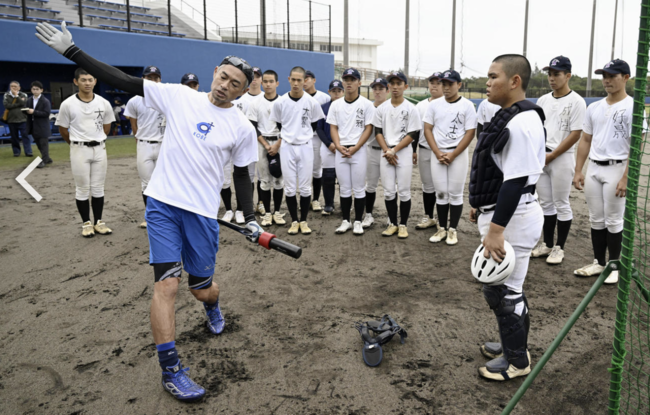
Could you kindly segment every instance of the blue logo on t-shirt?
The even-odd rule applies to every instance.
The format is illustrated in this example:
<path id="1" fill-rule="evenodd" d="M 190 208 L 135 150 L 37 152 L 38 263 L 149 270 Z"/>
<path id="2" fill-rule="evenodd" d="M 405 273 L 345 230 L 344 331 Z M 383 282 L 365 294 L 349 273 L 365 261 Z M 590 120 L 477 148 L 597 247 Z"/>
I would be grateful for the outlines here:
<path id="1" fill-rule="evenodd" d="M 197 127 L 198 133 L 196 131 L 193 135 L 198 138 L 205 141 L 207 135 L 211 130 L 214 125 L 213 123 L 201 122 L 196 125 L 198 126 Z"/>

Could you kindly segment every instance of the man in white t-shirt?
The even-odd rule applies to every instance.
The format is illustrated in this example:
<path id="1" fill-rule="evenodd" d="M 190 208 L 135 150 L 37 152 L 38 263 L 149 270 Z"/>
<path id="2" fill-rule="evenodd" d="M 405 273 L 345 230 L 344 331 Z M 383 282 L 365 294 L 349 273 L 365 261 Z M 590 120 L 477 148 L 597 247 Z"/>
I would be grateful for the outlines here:
<path id="1" fill-rule="evenodd" d="M 79 92 L 69 97 L 61 104 L 56 123 L 63 138 L 70 146 L 71 167 L 75 182 L 76 190 L 76 205 L 83 222 L 81 234 L 85 237 L 92 237 L 97 233 L 104 235 L 112 234 L 112 230 L 108 228 L 102 219 L 104 202 L 104 190 L 107 168 L 107 158 L 105 141 L 111 124 L 115 119 L 110 103 L 102 97 L 92 93 L 98 79 L 79 67 L 74 73 L 74 83 L 79 88 Z M 90 219 L 90 209 L 92 205 L 94 224 Z"/>
<path id="2" fill-rule="evenodd" d="M 389 237 L 397 233 L 400 239 L 408 238 L 407 223 L 411 206 L 411 193 L 410 188 L 413 164 L 412 159 L 413 150 L 411 143 L 419 138 L 422 122 L 414 105 L 404 98 L 403 94 L 408 87 L 407 77 L 401 72 L 393 72 L 386 77 L 391 95 L 391 100 L 385 102 L 376 109 L 373 121 L 377 143 L 383 151 L 380 169 L 386 207 L 389 218 L 389 223 L 386 229 L 382 232 L 382 236 Z M 399 196 L 400 204 L 399 208 L 400 222 L 397 221 L 398 213 L 397 196 Z"/>
<path id="3" fill-rule="evenodd" d="M 528 347 L 528 334 L 530 326 L 527 301 L 523 291 L 523 286 L 529 265 L 530 253 L 541 233 L 543 221 L 542 210 L 534 195 L 535 185 L 543 171 L 545 160 L 545 133 L 543 125 L 544 114 L 542 109 L 525 99 L 525 92 L 532 72 L 529 61 L 523 56 L 511 54 L 497 57 L 490 66 L 487 85 L 488 99 L 503 108 L 479 137 L 473 156 L 470 178 L 470 221 L 478 223 L 486 258 L 490 256 L 499 263 L 506 255 L 504 241 L 508 241 L 514 250 L 515 264 L 511 274 L 502 285 L 483 285 L 482 290 L 485 299 L 497 318 L 501 343 L 487 343 L 481 347 L 481 353 L 492 359 L 479 369 L 479 374 L 488 379 L 502 381 L 526 375 L 531 371 Z"/>
<path id="4" fill-rule="evenodd" d="M 146 210 L 147 201 L 147 197 L 144 193 L 157 162 L 164 134 L 166 123 L 165 116 L 157 111 L 144 105 L 143 98 L 139 96 L 134 96 L 126 105 L 125 114 L 130 120 L 131 126 L 137 142 L 137 165 L 138 173 L 141 179 L 142 194 Z M 159 68 L 155 66 L 147 66 L 143 72 L 143 78 L 157 83 L 161 82 L 161 72 Z M 147 227 L 146 220 L 140 224 L 141 229 Z"/>
<path id="5" fill-rule="evenodd" d="M 484 99 L 479 105 L 477 111 L 477 127 L 476 136 L 478 137 L 483 130 L 485 124 L 490 122 L 494 116 L 501 108 L 501 107 L 492 103 L 487 99 Z"/>
<path id="6" fill-rule="evenodd" d="M 313 178 L 312 182 L 313 190 L 311 206 L 313 211 L 322 211 L 322 207 L 319 200 L 322 186 L 322 173 L 321 146 L 321 141 L 317 133 L 315 131 L 312 137 L 312 143 L 314 155 L 313 172 L 312 171 Z M 321 106 L 332 100 L 327 93 L 317 90 L 315 86 L 316 82 L 316 76 L 312 71 L 306 70 L 305 72 L 304 91 L 316 100 L 319 104 Z"/>
<path id="7" fill-rule="evenodd" d="M 463 196 L 469 161 L 468 146 L 475 136 L 476 124 L 476 111 L 473 103 L 467 99 L 459 95 L 458 91 L 462 86 L 462 80 L 460 74 L 453 70 L 443 72 L 440 78 L 445 99 L 436 100 L 431 102 L 424 117 L 424 136 L 436 159 L 430 163 L 432 176 L 437 194 L 436 203 L 439 226 L 437 232 L 428 240 L 434 243 L 446 240 L 446 245 L 454 245 L 458 244 L 457 229 L 463 209 Z"/>
<path id="8" fill-rule="evenodd" d="M 536 187 L 544 216 L 543 237 L 531 253 L 532 257 L 548 256 L 546 260 L 547 264 L 560 264 L 564 257 L 564 248 L 573 218 L 569 199 L 571 188 L 571 181 L 575 172 L 575 145 L 579 140 L 586 110 L 586 101 L 569 87 L 572 66 L 568 57 L 559 56 L 551 60 L 550 65 L 542 69 L 548 73 L 548 79 L 552 92 L 541 97 L 537 103 L 544 111 L 546 117 L 545 126 L 547 132 L 546 149 L 546 165 Z M 556 244 L 554 238 L 556 224 L 558 235 Z"/>
<path id="9" fill-rule="evenodd" d="M 163 84 L 129 76 L 118 69 L 92 58 L 74 44 L 64 22 L 61 23 L 63 33 L 49 24 L 37 24 L 37 37 L 65 57 L 75 62 L 109 85 L 144 98 L 144 104 L 165 115 L 167 122 L 164 144 L 161 148 L 156 168 L 145 192 L 148 197 L 146 216 L 150 249 L 150 262 L 153 266 L 155 283 L 151 311 L 151 324 L 162 374 L 162 384 L 164 389 L 181 401 L 193 401 L 203 398 L 205 390 L 191 379 L 179 360 L 175 345 L 174 305 L 182 269 L 187 271 L 190 291 L 196 299 L 203 302 L 208 320 L 208 328 L 214 335 L 223 332 L 225 322 L 219 306 L 219 288 L 213 281 L 218 243 L 218 224 L 219 194 L 223 181 L 223 166 L 229 159 L 233 161 L 235 190 L 245 212 L 250 241 L 256 243 L 263 230 L 255 221 L 250 183 L 247 166 L 257 160 L 257 142 L 254 128 L 242 113 L 233 106 L 232 101 L 244 93 L 253 77 L 252 68 L 241 58 L 228 56 L 215 68 L 210 93 L 201 93 L 179 84 Z"/>
<path id="10" fill-rule="evenodd" d="M 278 99 L 272 106 L 270 120 L 278 124 L 282 141 L 280 152 L 281 167 L 285 190 L 285 198 L 292 220 L 288 233 L 292 235 L 299 233 L 308 234 L 312 232 L 307 223 L 307 218 L 311 200 L 312 190 L 310 184 L 312 178 L 314 155 L 312 140 L 316 127 L 316 122 L 324 117 L 321 106 L 311 95 L 303 90 L 306 70 L 300 66 L 292 68 L 288 78 L 291 88 L 289 92 Z M 300 194 L 300 218 L 298 214 L 298 204 L 296 194 L 297 189 Z"/>
<path id="11" fill-rule="evenodd" d="M 350 68 L 343 71 L 342 79 L 345 92 L 344 98 L 336 101 L 331 105 L 328 111 L 327 122 L 330 126 L 332 141 L 336 148 L 335 161 L 336 176 L 339 183 L 340 202 L 343 221 L 335 233 L 342 234 L 352 228 L 350 213 L 352 205 L 352 195 L 354 191 L 355 218 L 353 233 L 360 236 L 364 233 L 361 222 L 365 207 L 365 196 L 366 148 L 365 144 L 370 135 L 373 128 L 372 123 L 375 109 L 371 102 L 359 94 L 361 79 L 360 73 L 355 68 Z"/>
<path id="12" fill-rule="evenodd" d="M 620 259 L 622 244 L 623 218 L 625 210 L 625 198 L 627 185 L 628 163 L 632 129 L 633 98 L 626 94 L 625 86 L 630 77 L 630 67 L 624 60 L 616 59 L 605 65 L 603 69 L 599 69 L 594 72 L 603 76 L 602 82 L 608 97 L 589 105 L 584 121 L 582 138 L 578 147 L 576 169 L 573 183 L 577 190 L 584 190 L 589 212 L 594 259 L 593 263 L 574 271 L 576 276 L 598 276 L 606 267 L 606 253 L 609 252 L 609 261 Z M 612 284 L 618 283 L 618 271 L 613 271 L 603 283 Z M 589 157 L 586 178 L 582 172 Z M 647 125 L 644 117 L 644 132 Z"/>

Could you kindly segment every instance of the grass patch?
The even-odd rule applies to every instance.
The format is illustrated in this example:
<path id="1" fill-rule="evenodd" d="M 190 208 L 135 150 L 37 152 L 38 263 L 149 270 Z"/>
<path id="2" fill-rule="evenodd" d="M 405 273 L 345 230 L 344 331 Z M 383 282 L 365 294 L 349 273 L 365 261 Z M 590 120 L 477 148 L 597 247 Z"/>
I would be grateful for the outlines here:
<path id="1" fill-rule="evenodd" d="M 110 138 L 106 140 L 108 159 L 115 158 L 132 156 L 136 156 L 136 142 L 132 135 L 118 138 Z M 24 169 L 35 159 L 26 157 L 22 153 L 20 157 L 14 157 L 12 147 L 10 145 L 0 147 L 0 170 Z M 65 163 L 69 165 L 70 157 L 70 152 L 69 145 L 64 142 L 51 142 L 49 146 L 50 157 L 54 160 L 53 164 L 58 164 Z M 32 144 L 32 148 L 34 156 L 40 156 L 37 146 Z"/>

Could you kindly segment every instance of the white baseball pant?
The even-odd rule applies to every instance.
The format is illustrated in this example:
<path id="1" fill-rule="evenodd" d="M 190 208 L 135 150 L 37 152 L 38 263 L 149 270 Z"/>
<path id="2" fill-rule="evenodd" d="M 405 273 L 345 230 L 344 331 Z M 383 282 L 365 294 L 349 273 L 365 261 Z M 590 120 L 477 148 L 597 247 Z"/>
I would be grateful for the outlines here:
<path id="1" fill-rule="evenodd" d="M 313 178 L 322 178 L 322 169 L 321 150 L 321 146 L 322 142 L 316 133 L 312 136 L 313 159 L 312 174 Z"/>
<path id="2" fill-rule="evenodd" d="M 142 191 L 144 192 L 147 186 L 156 165 L 162 143 L 150 141 L 138 140 L 137 145 L 137 168 L 141 181 Z"/>
<path id="3" fill-rule="evenodd" d="M 351 197 L 353 192 L 356 199 L 365 198 L 365 177 L 367 160 L 366 157 L 366 146 L 362 146 L 351 158 L 343 158 L 340 152 L 337 151 L 335 156 L 336 164 L 336 174 L 339 184 L 339 190 L 340 196 L 344 198 Z"/>
<path id="4" fill-rule="evenodd" d="M 320 153 L 322 168 L 336 168 L 335 158 L 335 152 L 337 151 L 333 152 L 326 147 L 324 143 L 321 142 Z"/>
<path id="5" fill-rule="evenodd" d="M 536 201 L 527 204 L 523 203 L 519 204 L 514 214 L 510 220 L 504 231 L 504 239 L 510 243 L 515 253 L 515 266 L 513 271 L 505 283 L 508 288 L 518 293 L 522 292 L 525 278 L 527 273 L 531 251 L 536 245 L 541 236 L 544 219 L 542 210 L 540 205 Z M 482 240 L 487 236 L 494 211 L 490 211 L 479 215 L 478 222 L 479 231 Z"/>
<path id="6" fill-rule="evenodd" d="M 90 196 L 97 198 L 104 196 L 104 188 L 107 170 L 107 155 L 104 141 L 99 145 L 92 147 L 71 143 L 70 146 L 70 152 L 71 168 L 75 183 L 76 189 L 76 199 L 81 201 L 88 200 Z"/>
<path id="7" fill-rule="evenodd" d="M 411 198 L 410 189 L 413 165 L 412 161 L 413 147 L 409 145 L 396 153 L 398 158 L 396 166 L 391 165 L 384 156 L 381 159 L 381 179 L 384 190 L 384 200 L 389 201 L 394 200 L 397 192 L 400 202 L 408 202 Z"/>
<path id="8" fill-rule="evenodd" d="M 449 165 L 441 164 L 433 155 L 431 163 L 431 174 L 433 178 L 436 193 L 437 203 L 442 205 L 449 204 L 457 206 L 463 204 L 463 193 L 468 171 L 469 162 L 468 149 L 465 149 L 462 153 L 458 155 L 454 161 Z"/>
<path id="9" fill-rule="evenodd" d="M 366 167 L 367 165 L 366 176 L 366 192 L 375 193 L 377 188 L 381 173 L 380 169 L 382 158 L 383 151 L 377 146 L 373 146 L 368 145 L 367 148 L 367 160 Z"/>
<path id="10" fill-rule="evenodd" d="M 427 148 L 419 147 L 418 164 L 421 179 L 422 183 L 422 189 L 424 193 L 435 193 L 435 187 L 432 174 L 432 170 L 431 166 L 432 162 L 438 162 L 431 150 Z"/>
<path id="11" fill-rule="evenodd" d="M 625 207 L 625 197 L 616 197 L 616 187 L 625 172 L 627 162 L 611 165 L 601 166 L 591 161 L 587 161 L 589 163 L 585 180 L 585 197 L 588 205 L 591 227 L 597 230 L 607 229 L 611 233 L 617 233 L 623 231 L 623 219 Z"/>
<path id="12" fill-rule="evenodd" d="M 302 145 L 292 145 L 284 141 L 280 148 L 280 152 L 281 166 L 285 190 L 285 196 L 290 197 L 296 196 L 297 187 L 301 197 L 311 196 L 312 192 L 311 186 L 313 165 L 314 161 L 313 158 L 314 152 L 309 142 Z"/>
<path id="13" fill-rule="evenodd" d="M 282 177 L 278 178 L 271 175 L 269 168 L 269 162 L 267 156 L 268 152 L 267 151 L 262 144 L 258 143 L 258 156 L 259 160 L 257 164 L 258 174 L 260 182 L 260 188 L 265 191 L 271 190 L 271 187 L 278 190 L 283 188 L 283 181 Z M 275 141 L 267 139 L 267 142 L 272 145 L 278 140 Z"/>
<path id="14" fill-rule="evenodd" d="M 228 160 L 228 161 L 224 167 L 224 182 L 222 188 L 229 188 L 232 183 L 233 165 L 232 160 Z M 252 162 L 248 167 L 249 175 L 252 184 L 255 180 L 256 168 L 256 162 Z"/>
<path id="15" fill-rule="evenodd" d="M 572 181 L 575 171 L 575 156 L 574 152 L 565 152 L 544 168 L 536 185 L 540 204 L 542 208 L 544 215 L 548 216 L 557 214 L 557 219 L 561 221 L 568 221 L 573 219 L 572 212 L 569 200 L 569 196 L 571 191 Z"/>

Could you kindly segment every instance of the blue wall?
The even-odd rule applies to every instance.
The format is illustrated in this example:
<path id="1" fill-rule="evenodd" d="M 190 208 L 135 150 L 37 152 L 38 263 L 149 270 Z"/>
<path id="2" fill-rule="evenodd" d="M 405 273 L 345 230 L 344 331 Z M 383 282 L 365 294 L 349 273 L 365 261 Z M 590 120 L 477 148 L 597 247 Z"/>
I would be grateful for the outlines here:
<path id="1" fill-rule="evenodd" d="M 155 65 L 161 69 L 163 82 L 179 83 L 183 73 L 194 72 L 199 78 L 201 91 L 209 90 L 215 66 L 227 55 L 234 55 L 244 58 L 253 66 L 259 66 L 263 70 L 272 69 L 279 74 L 280 86 L 277 91 L 282 94 L 289 91 L 288 75 L 293 66 L 302 66 L 314 72 L 317 78 L 317 89 L 327 91 L 329 83 L 334 78 L 334 55 L 330 54 L 225 43 L 218 42 L 118 32 L 96 29 L 74 27 L 68 27 L 76 45 L 95 58 L 139 76 L 144 66 Z M 40 80 L 48 91 L 50 81 L 72 81 L 75 64 L 67 60 L 36 38 L 35 23 L 5 20 L 0 20 L 0 39 L 4 39 L 5 47 L 0 49 L 0 91 L 7 91 L 9 82 L 15 79 L 21 83 L 22 90 L 26 92 L 32 80 Z M 100 85 L 96 92 L 102 93 L 111 87 Z M 21 63 L 20 68 L 14 63 Z"/>

